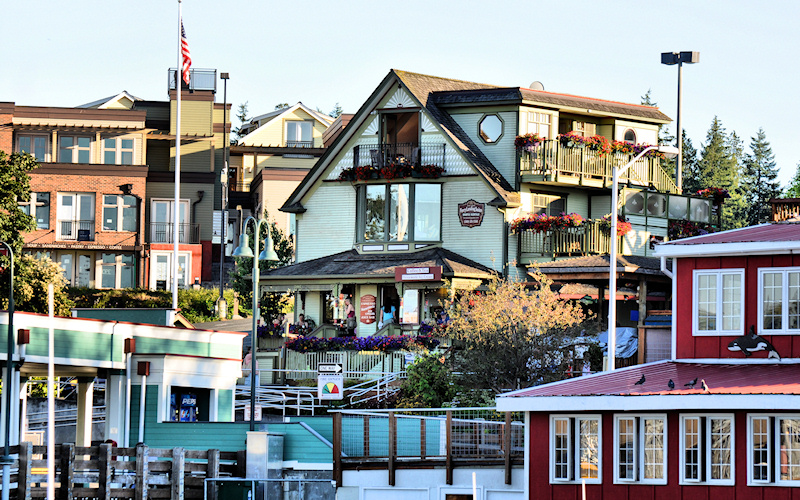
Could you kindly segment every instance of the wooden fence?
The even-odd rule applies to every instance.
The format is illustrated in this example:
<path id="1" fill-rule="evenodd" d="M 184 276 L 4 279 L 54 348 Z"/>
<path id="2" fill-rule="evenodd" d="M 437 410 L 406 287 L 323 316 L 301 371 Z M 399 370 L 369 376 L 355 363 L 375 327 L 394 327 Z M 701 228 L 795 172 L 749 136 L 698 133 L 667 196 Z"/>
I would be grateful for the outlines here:
<path id="1" fill-rule="evenodd" d="M 225 476 L 245 477 L 245 452 L 221 452 L 217 450 L 156 449 L 141 445 L 134 448 L 119 448 L 106 444 L 90 447 L 77 447 L 73 444 L 63 444 L 56 447 L 54 483 L 57 498 L 61 500 L 132 498 L 138 500 L 165 498 L 182 499 L 204 498 L 204 479 Z M 12 454 L 18 454 L 18 458 L 12 466 L 10 498 L 20 500 L 46 498 L 47 488 L 47 446 L 35 446 L 27 442 L 11 448 Z"/>

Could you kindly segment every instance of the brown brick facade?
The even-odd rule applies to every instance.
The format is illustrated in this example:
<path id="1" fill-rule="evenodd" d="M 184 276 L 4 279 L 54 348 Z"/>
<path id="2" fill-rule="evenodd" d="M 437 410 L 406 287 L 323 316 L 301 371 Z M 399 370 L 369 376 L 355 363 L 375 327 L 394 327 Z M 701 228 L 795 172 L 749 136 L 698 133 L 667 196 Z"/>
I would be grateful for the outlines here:
<path id="1" fill-rule="evenodd" d="M 14 104 L 12 103 L 0 103 L 0 150 L 5 152 L 7 154 L 11 154 L 13 150 L 13 134 L 12 123 Z"/>
<path id="2" fill-rule="evenodd" d="M 52 174 L 54 167 L 48 166 L 31 173 L 31 187 L 33 192 L 50 192 L 50 229 L 37 230 L 25 235 L 25 243 L 27 248 L 67 248 L 71 249 L 92 248 L 99 246 L 119 247 L 119 249 L 132 250 L 137 243 L 136 233 L 119 231 L 102 231 L 103 195 L 122 194 L 119 185 L 129 184 L 133 186 L 131 193 L 144 201 L 145 195 L 146 176 L 126 176 L 116 173 L 89 175 Z M 95 193 L 94 232 L 94 240 L 82 242 L 74 241 L 61 241 L 57 239 L 58 209 L 57 193 Z M 142 208 L 137 221 L 141 235 L 143 234 L 144 220 Z M 97 170 L 105 167 L 97 164 Z M 143 244 L 142 237 L 137 244 Z M 70 167 L 61 165 L 65 169 Z"/>

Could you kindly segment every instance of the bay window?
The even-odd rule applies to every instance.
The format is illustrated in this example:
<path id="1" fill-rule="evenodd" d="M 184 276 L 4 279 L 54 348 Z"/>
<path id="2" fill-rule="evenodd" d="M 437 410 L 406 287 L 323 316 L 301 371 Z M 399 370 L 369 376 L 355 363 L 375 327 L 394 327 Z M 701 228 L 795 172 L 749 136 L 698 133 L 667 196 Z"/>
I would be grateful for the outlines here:
<path id="1" fill-rule="evenodd" d="M 800 268 L 767 268 L 759 270 L 758 287 L 760 297 L 759 304 L 759 315 L 762 333 L 778 334 L 789 333 L 795 334 L 800 333 Z"/>
<path id="2" fill-rule="evenodd" d="M 550 424 L 550 472 L 551 482 L 580 482 L 585 479 L 587 483 L 600 483 L 601 446 L 600 442 L 601 430 L 600 416 L 552 416 Z"/>
<path id="3" fill-rule="evenodd" d="M 744 330 L 743 312 L 744 294 L 744 271 L 740 269 L 724 269 L 720 270 L 694 270 L 693 333 L 697 335 L 741 335 Z"/>
<path id="4" fill-rule="evenodd" d="M 655 484 L 666 484 L 666 417 L 662 415 L 615 416 L 615 465 L 615 482 L 631 482 Z"/>
<path id="5" fill-rule="evenodd" d="M 692 483 L 703 484 L 725 484 L 732 485 L 734 481 L 734 450 L 733 446 L 734 426 L 733 416 L 704 415 L 700 416 L 686 415 L 681 417 L 680 427 L 681 431 L 680 438 L 680 482 L 688 484 Z"/>
<path id="6" fill-rule="evenodd" d="M 359 186 L 359 217 L 357 217 L 358 235 L 362 235 L 362 241 L 439 241 L 441 237 L 441 185 L 416 183 L 406 184 L 372 184 Z"/>

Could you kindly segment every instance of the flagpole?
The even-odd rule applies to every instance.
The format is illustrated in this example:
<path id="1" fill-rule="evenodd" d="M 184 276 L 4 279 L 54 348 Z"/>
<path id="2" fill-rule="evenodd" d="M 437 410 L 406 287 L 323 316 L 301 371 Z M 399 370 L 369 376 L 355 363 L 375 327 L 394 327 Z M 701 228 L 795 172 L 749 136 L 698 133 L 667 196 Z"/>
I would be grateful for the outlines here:
<path id="1" fill-rule="evenodd" d="M 177 314 L 178 302 L 178 264 L 180 211 L 179 207 L 180 203 L 180 167 L 181 127 L 181 110 L 182 76 L 183 58 L 181 44 L 182 46 L 182 11 L 181 0 L 178 0 L 179 12 L 178 39 L 178 62 L 175 75 L 177 100 L 176 109 L 176 134 L 174 196 L 173 219 L 173 251 L 172 274 L 172 304 L 173 314 Z"/>

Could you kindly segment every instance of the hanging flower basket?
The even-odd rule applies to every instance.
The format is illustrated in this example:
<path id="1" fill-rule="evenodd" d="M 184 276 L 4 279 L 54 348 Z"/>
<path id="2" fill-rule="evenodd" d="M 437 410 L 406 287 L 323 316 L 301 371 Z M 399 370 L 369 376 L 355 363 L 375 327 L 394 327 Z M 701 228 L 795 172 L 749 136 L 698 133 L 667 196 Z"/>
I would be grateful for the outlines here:
<path id="1" fill-rule="evenodd" d="M 623 217 L 618 215 L 617 226 L 617 236 L 620 237 L 625 235 L 632 230 L 632 224 Z M 600 229 L 607 234 L 610 234 L 611 228 L 611 213 L 601 218 L 599 225 Z"/>
<path id="2" fill-rule="evenodd" d="M 529 152 L 533 152 L 534 148 L 538 146 L 546 139 L 542 137 L 535 133 L 530 133 L 522 135 L 515 137 L 515 145 L 518 151 L 525 150 Z"/>
<path id="3" fill-rule="evenodd" d="M 703 197 L 708 198 L 712 198 L 716 204 L 721 204 L 725 199 L 730 198 L 730 194 L 726 189 L 722 188 L 711 187 L 707 188 L 698 190 L 697 195 Z"/>
<path id="4" fill-rule="evenodd" d="M 518 234 L 525 231 L 530 231 L 536 233 L 545 232 L 558 229 L 565 229 L 573 227 L 581 227 L 584 223 L 585 219 L 581 216 L 575 213 L 563 214 L 559 216 L 551 216 L 544 214 L 530 214 L 526 216 L 520 217 L 511 222 L 511 233 Z"/>

